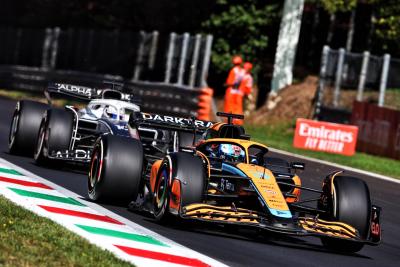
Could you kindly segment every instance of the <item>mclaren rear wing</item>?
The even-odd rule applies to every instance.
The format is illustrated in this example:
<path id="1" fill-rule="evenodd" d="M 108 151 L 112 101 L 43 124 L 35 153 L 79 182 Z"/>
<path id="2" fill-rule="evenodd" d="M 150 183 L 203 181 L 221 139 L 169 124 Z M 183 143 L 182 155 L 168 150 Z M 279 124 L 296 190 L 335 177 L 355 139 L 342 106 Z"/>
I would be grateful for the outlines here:
<path id="1" fill-rule="evenodd" d="M 124 93 L 119 90 L 114 89 L 116 84 L 112 83 L 112 89 L 101 89 L 93 88 L 77 85 L 68 84 L 64 83 L 49 83 L 48 87 L 45 90 L 45 95 L 48 101 L 51 103 L 51 97 L 55 95 L 61 96 L 65 96 L 80 100 L 87 101 L 94 99 L 116 99 L 125 101 L 132 102 L 139 104 L 140 100 L 134 97 L 133 94 Z"/>

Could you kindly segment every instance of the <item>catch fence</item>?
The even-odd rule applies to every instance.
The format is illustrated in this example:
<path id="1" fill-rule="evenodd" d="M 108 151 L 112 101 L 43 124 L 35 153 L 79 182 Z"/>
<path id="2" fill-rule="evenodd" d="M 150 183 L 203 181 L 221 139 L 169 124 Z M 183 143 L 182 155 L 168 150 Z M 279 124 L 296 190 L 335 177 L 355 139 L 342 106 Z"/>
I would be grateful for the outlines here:
<path id="1" fill-rule="evenodd" d="M 202 87 L 206 85 L 213 36 L 209 35 L 203 36 L 199 34 L 192 35 L 188 33 L 163 35 L 156 31 L 150 32 L 113 31 L 86 29 L 69 29 L 63 30 L 59 28 L 33 29 L 0 28 L 0 34 L 3 38 L 0 44 L 0 65 L 14 65 L 36 67 L 53 70 L 70 70 L 105 74 L 118 75 L 133 81 L 153 81 L 170 83 L 195 87 Z"/>
<path id="2" fill-rule="evenodd" d="M 321 120 L 349 123 L 354 100 L 375 103 L 381 107 L 385 106 L 385 95 L 388 88 L 397 88 L 400 90 L 400 60 L 392 58 L 387 54 L 380 57 L 371 54 L 367 51 L 361 54 L 348 52 L 343 49 L 335 50 L 331 49 L 327 46 L 324 46 L 321 60 L 320 77 L 316 100 L 315 117 Z"/>
<path id="3" fill-rule="evenodd" d="M 74 84 L 91 87 L 102 88 L 105 86 L 104 81 L 116 81 L 124 84 L 124 91 L 128 92 L 140 97 L 142 104 L 142 110 L 146 112 L 157 113 L 162 113 L 167 115 L 188 117 L 189 116 L 197 116 L 199 108 L 199 97 L 203 91 L 187 86 L 170 84 L 158 82 L 152 82 L 124 80 L 121 76 L 87 73 L 79 71 L 49 70 L 44 70 L 40 68 L 16 66 L 0 66 L 0 86 L 4 88 L 11 88 L 33 92 L 42 92 L 47 86 L 49 82 L 55 82 Z"/>
<path id="4" fill-rule="evenodd" d="M 42 92 L 49 82 L 61 82 L 87 86 L 102 87 L 104 81 L 116 81 L 123 82 L 126 91 L 134 93 L 142 98 L 142 109 L 147 112 L 155 112 L 178 116 L 196 116 L 199 109 L 199 98 L 202 93 L 201 88 L 207 87 L 207 78 L 213 37 L 209 35 L 203 36 L 199 34 L 191 35 L 187 33 L 163 35 L 156 32 L 148 32 L 113 31 L 86 29 L 62 29 L 58 28 L 36 29 L 29 29 L 1 28 L 0 36 L 4 37 L 0 45 L 0 87 L 10 89 L 25 90 L 33 92 Z"/>

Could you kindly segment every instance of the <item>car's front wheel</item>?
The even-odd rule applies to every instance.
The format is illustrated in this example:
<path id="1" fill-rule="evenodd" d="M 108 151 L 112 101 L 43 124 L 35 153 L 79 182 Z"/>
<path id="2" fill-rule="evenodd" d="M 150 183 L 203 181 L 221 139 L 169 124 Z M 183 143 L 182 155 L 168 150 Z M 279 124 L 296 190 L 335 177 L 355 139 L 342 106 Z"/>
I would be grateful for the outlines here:
<path id="1" fill-rule="evenodd" d="M 205 183 L 207 178 L 203 163 L 200 157 L 191 154 L 189 153 L 180 152 L 176 153 L 173 153 L 166 157 L 161 164 L 157 174 L 153 195 L 153 212 L 156 219 L 157 220 L 162 222 L 167 220 L 171 212 L 177 215 L 179 212 L 180 208 L 192 203 L 200 203 L 204 200 Z"/>
<path id="2" fill-rule="evenodd" d="M 367 239 L 368 235 L 371 210 L 371 204 L 369 190 L 367 184 L 358 178 L 346 176 L 338 176 L 334 178 L 332 193 L 332 202 L 331 209 L 328 211 L 331 218 L 348 224 L 352 226 L 358 231 L 359 235 L 362 239 Z M 360 242 L 326 237 L 321 238 L 323 245 L 330 249 L 343 252 L 355 252 L 359 251 L 363 248 L 364 243 Z"/>

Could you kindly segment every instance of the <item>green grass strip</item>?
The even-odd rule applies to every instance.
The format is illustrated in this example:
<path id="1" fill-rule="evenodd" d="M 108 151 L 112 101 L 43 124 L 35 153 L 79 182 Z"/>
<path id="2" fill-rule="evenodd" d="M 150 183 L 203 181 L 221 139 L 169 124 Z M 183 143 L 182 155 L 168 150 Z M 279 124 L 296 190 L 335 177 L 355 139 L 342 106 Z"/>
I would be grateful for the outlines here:
<path id="1" fill-rule="evenodd" d="M 7 187 L 8 188 L 19 195 L 23 196 L 36 198 L 48 200 L 57 202 L 75 205 L 80 206 L 86 206 L 73 198 L 56 196 L 52 195 L 34 192 L 20 189 Z"/>
<path id="2" fill-rule="evenodd" d="M 11 174 L 16 175 L 22 175 L 22 174 L 15 170 L 11 169 L 1 168 L 0 166 L 0 172 L 3 173 Z"/>
<path id="3" fill-rule="evenodd" d="M 74 267 L 97 267 L 101 266 L 114 267 L 132 267 L 132 265 L 115 257 L 111 252 L 97 247 L 81 237 L 50 220 L 39 216 L 14 204 L 0 195 L 0 241 L 0 266 L 5 267 L 26 266 L 55 267 L 53 266 Z"/>
<path id="4" fill-rule="evenodd" d="M 102 228 L 94 227 L 83 225 L 76 224 L 76 226 L 90 233 L 95 234 L 108 236 L 131 240 L 133 241 L 146 243 L 154 245 L 165 246 L 169 246 L 149 236 L 146 236 L 135 234 L 119 231 Z"/>

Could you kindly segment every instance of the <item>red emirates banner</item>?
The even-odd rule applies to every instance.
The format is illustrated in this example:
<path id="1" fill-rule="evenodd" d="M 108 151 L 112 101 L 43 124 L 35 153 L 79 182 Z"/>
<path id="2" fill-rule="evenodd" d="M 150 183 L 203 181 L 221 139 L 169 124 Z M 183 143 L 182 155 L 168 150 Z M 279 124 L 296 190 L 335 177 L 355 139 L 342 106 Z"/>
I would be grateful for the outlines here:
<path id="1" fill-rule="evenodd" d="M 303 119 L 297 119 L 296 125 L 296 129 L 293 143 L 294 147 L 305 149 L 345 155 L 350 156 L 355 153 L 356 144 L 358 131 L 358 127 L 354 126 L 318 121 Z"/>

